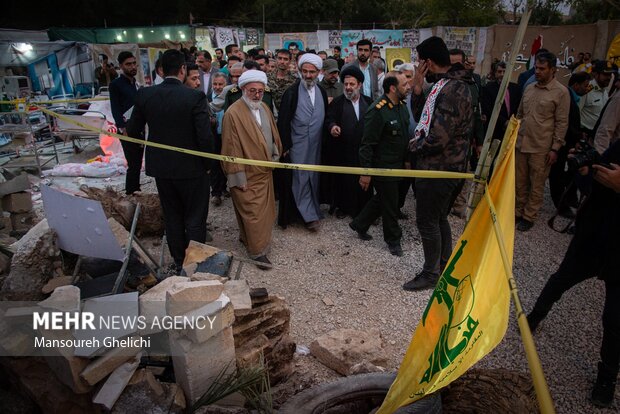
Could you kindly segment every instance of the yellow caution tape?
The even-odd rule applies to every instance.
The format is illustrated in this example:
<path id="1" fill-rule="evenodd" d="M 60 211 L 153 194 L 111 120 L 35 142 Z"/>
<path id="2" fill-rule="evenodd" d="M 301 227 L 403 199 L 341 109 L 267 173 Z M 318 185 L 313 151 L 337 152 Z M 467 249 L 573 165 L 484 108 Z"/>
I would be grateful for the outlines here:
<path id="1" fill-rule="evenodd" d="M 110 99 L 107 97 L 101 97 L 97 98 L 71 99 L 60 100 L 38 101 L 16 100 L 4 101 L 0 101 L 0 104 L 7 104 L 16 105 L 21 104 L 33 106 L 44 104 L 47 105 L 47 104 L 70 103 L 78 103 L 98 101 L 104 101 Z"/>
<path id="2" fill-rule="evenodd" d="M 272 168 L 277 168 L 320 172 L 372 176 L 406 177 L 429 178 L 470 179 L 475 179 L 474 174 L 454 172 L 398 169 L 388 169 L 353 167 L 331 166 L 319 165 L 299 164 L 254 160 L 221 155 L 177 147 L 130 137 L 95 128 L 90 125 L 80 122 L 44 108 L 40 107 L 38 109 L 47 114 L 87 130 L 114 137 L 124 141 L 187 154 L 237 164 L 258 166 Z"/>

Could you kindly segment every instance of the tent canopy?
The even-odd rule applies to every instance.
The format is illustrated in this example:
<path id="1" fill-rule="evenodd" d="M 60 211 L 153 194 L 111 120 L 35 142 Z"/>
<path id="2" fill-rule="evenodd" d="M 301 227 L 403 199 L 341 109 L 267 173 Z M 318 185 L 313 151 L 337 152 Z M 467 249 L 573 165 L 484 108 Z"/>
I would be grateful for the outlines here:
<path id="1" fill-rule="evenodd" d="M 71 47 L 75 46 L 77 42 L 48 42 L 0 41 L 0 67 L 17 66 L 26 66 L 42 59 L 49 55 Z"/>

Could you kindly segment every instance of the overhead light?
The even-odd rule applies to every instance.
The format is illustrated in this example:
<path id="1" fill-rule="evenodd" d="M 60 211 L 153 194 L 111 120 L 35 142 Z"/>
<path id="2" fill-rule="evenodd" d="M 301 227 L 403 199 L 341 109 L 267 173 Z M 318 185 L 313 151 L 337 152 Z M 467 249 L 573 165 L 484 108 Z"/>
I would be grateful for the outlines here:
<path id="1" fill-rule="evenodd" d="M 33 46 L 29 43 L 15 43 L 14 46 L 16 50 L 22 53 L 28 52 L 33 50 Z"/>
<path id="2" fill-rule="evenodd" d="M 116 36 L 116 38 L 119 42 L 120 41 L 122 40 L 122 34 L 121 36 L 120 34 Z"/>
<path id="3" fill-rule="evenodd" d="M 123 34 L 125 34 L 126 36 L 127 32 L 126 30 L 125 30 L 123 30 Z"/>
<path id="4" fill-rule="evenodd" d="M 181 33 L 180 36 L 182 39 L 185 39 L 185 34 L 183 33 Z"/>
<path id="5" fill-rule="evenodd" d="M 151 33 L 154 33 L 154 30 L 150 30 Z"/>
<path id="6" fill-rule="evenodd" d="M 142 39 L 143 37 L 144 36 L 140 33 L 137 35 L 139 39 Z"/>
<path id="7" fill-rule="evenodd" d="M 167 39 L 170 39 L 170 36 L 167 32 L 164 37 Z"/>

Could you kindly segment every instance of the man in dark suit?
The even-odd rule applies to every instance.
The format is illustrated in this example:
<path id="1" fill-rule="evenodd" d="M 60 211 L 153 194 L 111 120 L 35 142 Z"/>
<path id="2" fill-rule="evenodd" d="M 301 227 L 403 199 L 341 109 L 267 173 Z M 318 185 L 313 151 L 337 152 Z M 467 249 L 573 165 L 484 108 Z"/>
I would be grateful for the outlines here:
<path id="1" fill-rule="evenodd" d="M 506 63 L 501 61 L 492 63 L 492 73 L 493 78 L 481 89 L 480 102 L 483 122 L 485 131 L 487 130 L 493 109 L 506 68 Z M 509 82 L 493 134 L 494 139 L 502 140 L 504 136 L 510 117 L 516 114 L 521 98 L 521 90 L 516 83 Z"/>
<path id="2" fill-rule="evenodd" d="M 164 82 L 159 85 L 140 90 L 136 96 L 134 109 L 128 125 L 129 136 L 139 136 L 147 123 L 149 128 L 148 141 L 197 151 L 212 152 L 213 143 L 206 97 L 202 91 L 190 89 L 183 85 L 186 74 L 185 55 L 177 50 L 167 50 L 162 57 L 162 66 L 165 78 Z M 163 211 L 166 231 L 170 252 L 177 270 L 180 271 L 185 255 L 185 251 L 191 239 L 203 243 L 207 240 L 206 225 L 209 197 L 208 159 L 175 151 L 147 146 L 145 160 L 146 174 L 155 178 Z"/>
<path id="3" fill-rule="evenodd" d="M 212 58 L 211 54 L 207 51 L 200 51 L 197 55 L 196 60 L 196 64 L 198 67 L 202 89 L 207 96 L 210 96 L 212 92 L 212 76 L 220 70 L 212 65 Z"/>

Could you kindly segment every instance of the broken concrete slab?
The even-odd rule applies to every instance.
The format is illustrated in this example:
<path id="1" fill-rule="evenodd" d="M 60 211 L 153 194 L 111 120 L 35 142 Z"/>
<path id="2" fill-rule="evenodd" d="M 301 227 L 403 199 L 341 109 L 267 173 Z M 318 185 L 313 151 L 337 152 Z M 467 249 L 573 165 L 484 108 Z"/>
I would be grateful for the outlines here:
<path id="1" fill-rule="evenodd" d="M 105 382 L 93 398 L 93 403 L 101 405 L 110 411 L 125 388 L 139 365 L 140 359 L 140 354 L 137 354 L 134 359 L 123 364 L 113 371 Z"/>
<path id="2" fill-rule="evenodd" d="M 69 285 L 72 283 L 73 276 L 59 276 L 51 279 L 48 282 L 42 289 L 42 294 L 49 294 L 54 291 L 57 287 Z"/>
<path id="3" fill-rule="evenodd" d="M 230 280 L 226 277 L 224 277 L 217 275 L 209 273 L 201 272 L 194 272 L 190 277 L 190 281 L 195 281 L 214 280 L 218 281 L 224 284 Z"/>
<path id="4" fill-rule="evenodd" d="M 219 374 L 223 372 L 232 373 L 236 369 L 235 356 L 235 349 L 232 328 L 227 328 L 203 343 L 194 343 L 188 339 L 176 338 L 171 334 L 170 339 L 170 344 L 173 363 L 176 380 L 183 390 L 189 405 L 193 405 L 207 390 Z"/>
<path id="5" fill-rule="evenodd" d="M 224 290 L 224 285 L 218 281 L 210 280 L 205 281 L 185 282 L 176 283 L 171 288 L 166 291 L 166 311 L 169 316 L 180 316 L 188 313 L 218 299 Z"/>
<path id="6" fill-rule="evenodd" d="M 2 209 L 11 213 L 26 213 L 32 210 L 33 206 L 31 195 L 29 192 L 16 192 L 2 197 Z"/>
<path id="7" fill-rule="evenodd" d="M 89 363 L 89 365 L 80 373 L 80 377 L 90 385 L 94 385 L 100 381 L 117 368 L 124 363 L 135 356 L 141 349 L 140 347 L 128 345 L 129 346 L 115 348 L 107 352 L 100 357 Z M 130 341 L 129 344 L 135 344 L 137 341 Z"/>
<path id="8" fill-rule="evenodd" d="M 48 298 L 42 301 L 38 302 L 38 306 L 39 306 L 45 309 L 62 311 L 67 312 L 80 312 L 80 290 L 77 286 L 69 285 L 57 287 Z"/>
<path id="9" fill-rule="evenodd" d="M 113 338 L 118 339 L 132 336 L 137 333 L 139 311 L 138 292 L 127 293 L 88 299 L 85 300 L 82 308 L 82 312 L 90 312 L 94 314 L 97 321 L 104 320 L 110 322 L 107 326 L 100 323 L 95 324 L 95 330 L 89 329 L 84 329 L 74 330 L 74 335 L 77 340 L 97 339 L 90 347 L 85 345 L 75 349 L 75 355 L 89 358 L 100 354 L 105 351 L 104 338 Z M 124 324 L 123 320 L 128 321 Z"/>
<path id="10" fill-rule="evenodd" d="M 25 191 L 31 188 L 30 182 L 28 178 L 28 174 L 26 172 L 22 172 L 21 174 L 17 176 L 10 180 L 0 183 L 0 198 L 10 194 Z"/>
<path id="11" fill-rule="evenodd" d="M 2 286 L 1 295 L 7 300 L 27 300 L 38 301 L 46 298 L 41 292 L 42 287 L 53 277 L 55 268 L 54 264 L 58 259 L 60 251 L 56 242 L 56 237 L 53 231 L 48 228 L 47 221 L 43 220 L 34 227 L 21 239 L 12 245 L 11 249 L 15 252 L 12 258 L 11 269 Z"/>
<path id="12" fill-rule="evenodd" d="M 387 367 L 387 359 L 384 354 L 383 347 L 383 342 L 379 329 L 372 329 L 368 331 L 360 331 L 352 329 L 340 329 L 329 332 L 313 341 L 310 346 L 310 351 L 321 363 L 343 375 L 350 375 L 352 367 L 357 364 L 366 361 L 375 365 Z"/>
<path id="13" fill-rule="evenodd" d="M 235 310 L 250 309 L 252 308 L 252 301 L 250 295 L 250 288 L 246 280 L 230 280 L 224 284 L 224 291 L 231 301 Z"/>
<path id="14" fill-rule="evenodd" d="M 221 276 L 225 276 L 228 272 L 232 261 L 232 253 L 204 244 L 193 241 L 190 242 L 186 250 L 186 255 L 183 264 L 183 269 L 188 276 L 192 276 L 196 272 L 200 272 L 209 273 Z"/>
<path id="15" fill-rule="evenodd" d="M 27 232 L 35 225 L 34 220 L 34 216 L 32 212 L 27 212 L 23 213 L 11 213 L 10 219 L 11 221 L 11 226 L 14 232 Z"/>
<path id="16" fill-rule="evenodd" d="M 58 379 L 65 385 L 72 389 L 77 394 L 87 393 L 91 390 L 91 386 L 80 377 L 80 373 L 86 368 L 90 362 L 88 359 L 75 356 L 73 346 L 64 346 L 62 347 L 56 347 L 46 348 L 46 353 L 45 360 Z M 67 341 L 64 343 L 69 343 L 74 339 L 70 330 L 40 330 L 41 334 L 46 340 L 57 341 Z"/>
<path id="17" fill-rule="evenodd" d="M 166 293 L 174 284 L 190 280 L 186 277 L 176 276 L 170 276 L 159 283 L 147 291 L 139 297 L 139 307 L 140 315 L 144 317 L 146 324 L 146 328 L 139 331 L 139 333 L 143 336 L 156 333 L 163 331 L 163 329 L 153 329 L 152 325 L 152 321 L 156 318 L 160 319 L 166 316 Z"/>
<path id="18" fill-rule="evenodd" d="M 200 308 L 183 315 L 181 315 L 189 320 L 200 321 L 198 325 L 194 327 L 176 331 L 170 331 L 170 334 L 179 337 L 185 337 L 196 343 L 203 343 L 220 332 L 224 329 L 231 327 L 235 319 L 234 313 L 234 309 L 229 298 L 225 294 L 221 294 L 217 300 L 209 303 Z"/>

